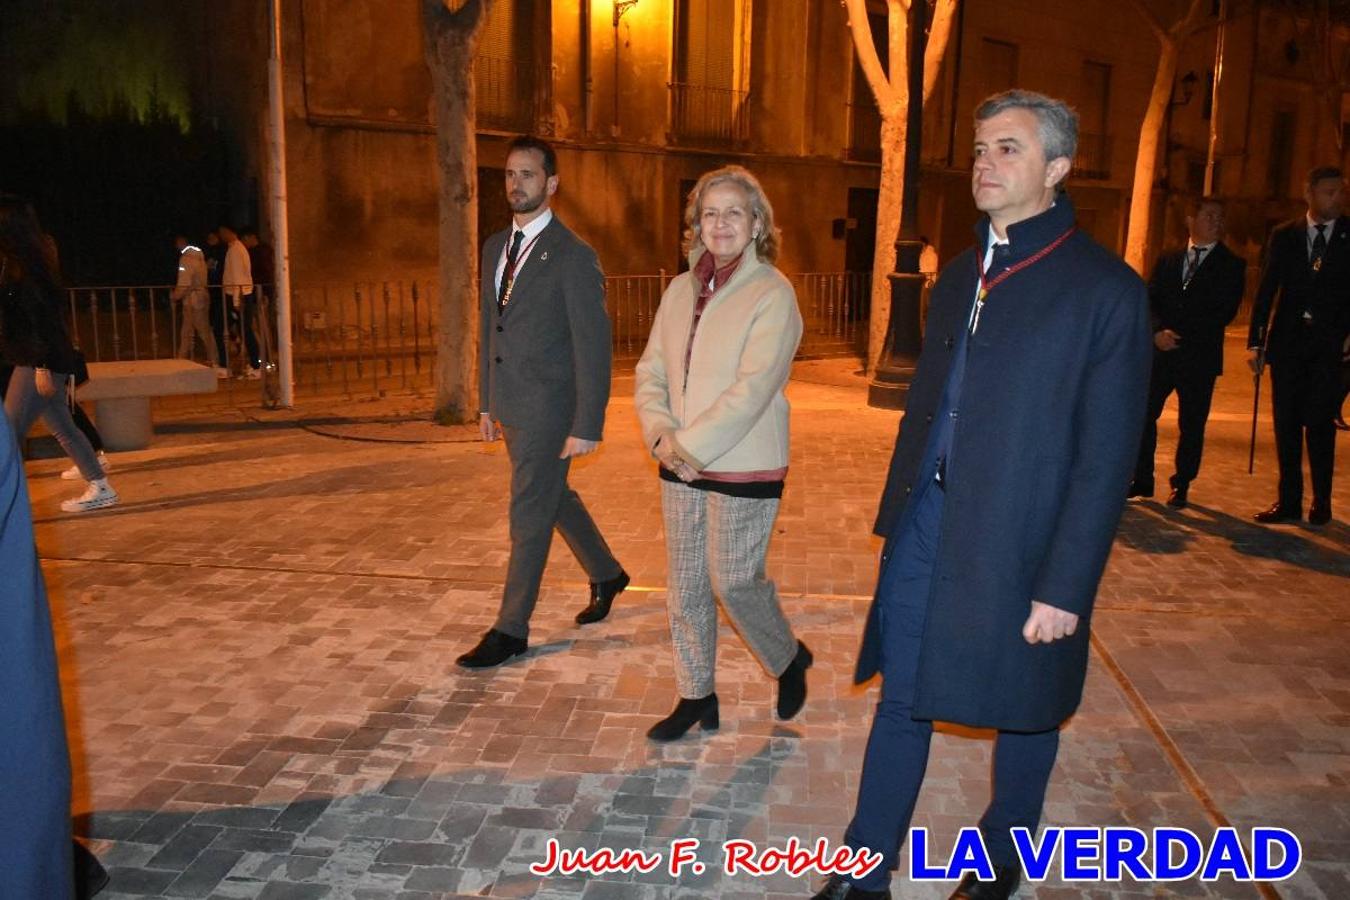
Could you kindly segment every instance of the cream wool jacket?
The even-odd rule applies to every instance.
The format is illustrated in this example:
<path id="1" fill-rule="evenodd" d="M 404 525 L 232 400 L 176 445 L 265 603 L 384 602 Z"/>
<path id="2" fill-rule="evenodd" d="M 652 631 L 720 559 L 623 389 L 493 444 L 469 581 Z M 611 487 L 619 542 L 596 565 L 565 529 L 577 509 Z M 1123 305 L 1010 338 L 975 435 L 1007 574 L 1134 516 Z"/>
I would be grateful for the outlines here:
<path id="1" fill-rule="evenodd" d="M 696 470 L 724 473 L 774 470 L 788 465 L 789 435 L 789 405 L 784 391 L 803 328 L 793 286 L 777 269 L 758 260 L 753 245 L 747 246 L 739 268 L 706 306 L 694 339 L 687 378 L 684 361 L 698 291 L 692 272 L 703 247 L 690 254 L 691 269 L 674 278 L 662 296 L 646 348 L 636 368 L 635 404 L 646 444 L 650 451 L 662 437 L 673 442 L 677 453 Z"/>

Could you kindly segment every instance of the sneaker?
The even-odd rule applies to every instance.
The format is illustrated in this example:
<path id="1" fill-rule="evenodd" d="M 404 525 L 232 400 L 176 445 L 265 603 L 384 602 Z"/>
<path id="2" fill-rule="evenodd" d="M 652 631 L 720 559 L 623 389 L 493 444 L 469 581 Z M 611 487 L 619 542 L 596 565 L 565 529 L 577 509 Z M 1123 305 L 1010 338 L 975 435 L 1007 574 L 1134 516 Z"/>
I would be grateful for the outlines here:
<path id="1" fill-rule="evenodd" d="M 70 481 L 77 480 L 84 478 L 77 466 L 72 466 L 61 473 L 61 479 Z M 105 475 L 110 471 L 111 465 L 104 451 L 98 451 L 97 456 L 98 461 Z"/>
<path id="2" fill-rule="evenodd" d="M 243 377 L 247 380 L 259 380 L 261 377 L 261 372 L 259 368 L 249 368 Z"/>
<path id="3" fill-rule="evenodd" d="M 111 487 L 106 478 L 90 481 L 84 494 L 80 498 L 63 501 L 60 506 L 64 512 L 79 512 L 93 510 L 113 506 L 119 502 L 119 497 L 115 490 Z"/>
<path id="4" fill-rule="evenodd" d="M 230 371 L 227 367 L 215 367 L 215 374 L 218 379 L 228 379 L 230 376 Z"/>

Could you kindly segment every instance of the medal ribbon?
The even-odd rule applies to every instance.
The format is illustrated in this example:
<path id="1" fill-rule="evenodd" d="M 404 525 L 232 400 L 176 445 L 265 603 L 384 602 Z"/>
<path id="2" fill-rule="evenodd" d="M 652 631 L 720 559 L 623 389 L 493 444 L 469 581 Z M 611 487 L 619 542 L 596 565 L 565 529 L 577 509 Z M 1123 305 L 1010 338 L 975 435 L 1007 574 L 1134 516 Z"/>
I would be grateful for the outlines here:
<path id="1" fill-rule="evenodd" d="M 973 334 L 978 326 L 981 311 L 989 292 L 1008 278 L 1042 260 L 1062 245 L 1077 229 L 1073 226 L 1035 254 L 1016 264 L 1007 268 L 992 279 L 986 280 L 981 259 L 977 255 L 976 260 L 980 288 L 977 296 L 974 314 L 969 325 L 969 331 Z"/>
<path id="2" fill-rule="evenodd" d="M 531 249 L 542 235 L 542 230 L 521 248 L 514 266 L 510 266 L 509 270 L 504 269 L 503 276 L 506 286 L 504 295 L 501 302 L 503 308 L 509 303 L 515 282 L 517 273 L 526 260 Z"/>
<path id="3" fill-rule="evenodd" d="M 1007 268 L 991 280 L 987 280 L 979 258 L 976 259 L 979 275 L 980 288 L 978 299 L 982 302 L 992 289 L 1013 275 L 1042 260 L 1059 247 L 1076 231 L 1076 227 L 1071 227 L 1044 248 L 1021 262 Z"/>

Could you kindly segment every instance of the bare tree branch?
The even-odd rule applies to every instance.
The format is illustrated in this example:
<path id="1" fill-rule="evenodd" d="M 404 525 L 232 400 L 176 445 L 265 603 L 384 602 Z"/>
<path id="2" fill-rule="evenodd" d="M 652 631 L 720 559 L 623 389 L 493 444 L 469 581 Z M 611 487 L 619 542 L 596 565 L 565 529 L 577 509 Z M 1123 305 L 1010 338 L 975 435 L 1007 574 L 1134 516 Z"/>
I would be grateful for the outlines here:
<path id="1" fill-rule="evenodd" d="M 1169 32 L 1172 39 L 1178 41 L 1183 40 L 1191 34 L 1204 26 L 1204 5 L 1207 0 L 1193 0 L 1187 13 Z"/>
<path id="2" fill-rule="evenodd" d="M 943 60 L 945 56 L 951 33 L 954 14 L 958 0 L 937 0 L 927 42 L 924 64 L 924 80 L 923 99 L 926 104 L 935 89 Z"/>
<path id="3" fill-rule="evenodd" d="M 876 100 L 878 107 L 884 109 L 895 103 L 897 99 L 882 67 L 871 32 L 865 4 L 865 0 L 846 0 L 846 6 L 857 59 Z"/>
<path id="4" fill-rule="evenodd" d="M 907 65 L 909 44 L 908 27 L 909 17 L 900 0 L 888 0 L 887 4 L 889 65 L 888 72 L 895 100 L 897 105 L 908 102 L 908 69 Z"/>
<path id="5" fill-rule="evenodd" d="M 1168 29 L 1166 29 L 1162 22 L 1143 0 L 1132 0 L 1132 3 L 1158 39 L 1164 42 L 1168 37 Z"/>

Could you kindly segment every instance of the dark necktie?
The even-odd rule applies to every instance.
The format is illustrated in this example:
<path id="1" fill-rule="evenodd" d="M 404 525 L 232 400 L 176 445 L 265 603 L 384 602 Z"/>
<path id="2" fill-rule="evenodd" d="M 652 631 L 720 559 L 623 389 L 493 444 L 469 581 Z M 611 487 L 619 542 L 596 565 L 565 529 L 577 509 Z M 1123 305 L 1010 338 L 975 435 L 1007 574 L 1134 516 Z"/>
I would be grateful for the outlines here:
<path id="1" fill-rule="evenodd" d="M 984 283 L 987 283 L 1006 269 L 1011 258 L 1011 249 L 1009 243 L 995 243 L 992 247 L 992 251 L 989 264 L 984 273 Z M 974 313 L 971 317 L 968 327 L 969 333 L 974 334 L 977 328 L 985 299 L 985 287 L 983 283 L 976 301 Z"/>
<path id="2" fill-rule="evenodd" d="M 1311 266 L 1314 271 L 1320 271 L 1321 264 L 1327 249 L 1327 239 L 1325 234 L 1326 224 L 1319 224 L 1315 226 L 1317 233 L 1312 243 L 1312 252 L 1310 262 Z"/>
<path id="3" fill-rule="evenodd" d="M 1191 248 L 1191 252 L 1187 259 L 1186 268 L 1183 279 L 1183 289 L 1188 287 L 1196 272 L 1200 264 L 1202 256 L 1206 249 L 1196 246 Z"/>
<path id="4" fill-rule="evenodd" d="M 1010 243 L 995 243 L 990 263 L 984 274 L 987 281 L 1007 267 L 1011 256 Z"/>
<path id="5" fill-rule="evenodd" d="M 511 286 L 514 279 L 516 265 L 523 239 L 523 230 L 515 230 L 501 278 L 498 297 L 499 310 L 505 306 L 510 296 Z"/>

